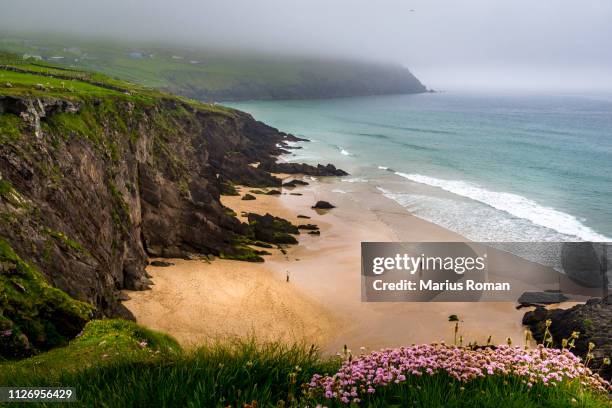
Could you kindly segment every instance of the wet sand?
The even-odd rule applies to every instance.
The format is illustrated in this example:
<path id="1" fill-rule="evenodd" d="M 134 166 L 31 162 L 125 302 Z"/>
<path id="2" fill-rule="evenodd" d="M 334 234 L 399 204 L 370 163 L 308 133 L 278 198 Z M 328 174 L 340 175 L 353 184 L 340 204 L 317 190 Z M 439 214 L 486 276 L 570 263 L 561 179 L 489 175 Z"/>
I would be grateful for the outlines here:
<path id="1" fill-rule="evenodd" d="M 339 194 L 340 181 L 315 181 L 305 178 L 311 185 L 290 189 L 284 188 L 281 196 L 255 195 L 256 200 L 246 201 L 236 196 L 224 196 L 221 201 L 240 215 L 242 211 L 271 214 L 285 218 L 296 224 L 315 223 L 321 228 L 321 236 L 315 236 L 301 232 L 298 245 L 290 247 L 285 255 L 275 248 L 264 264 L 219 260 L 211 262 L 175 260 L 176 266 L 164 268 L 148 267 L 155 284 L 150 292 L 128 292 L 131 300 L 124 302 L 141 324 L 172 334 L 184 345 L 195 345 L 219 337 L 252 335 L 262 340 L 301 341 L 319 344 L 326 352 L 335 353 L 345 344 L 354 349 L 364 346 L 368 349 L 438 341 L 452 342 L 454 337 L 454 323 L 448 322 L 448 315 L 457 314 L 461 320 L 459 333 L 465 343 L 477 341 L 483 345 L 491 335 L 493 343 L 505 343 L 510 336 L 515 344 L 524 344 L 524 330 L 520 320 L 526 310 L 516 310 L 513 302 L 451 303 L 366 303 L 361 301 L 360 252 L 361 241 L 466 241 L 462 236 L 408 214 L 402 207 L 372 191 L 354 186 L 351 194 Z M 310 208 L 318 200 L 328 200 L 338 208 L 322 211 Z M 240 188 L 241 196 L 252 189 Z M 299 219 L 298 214 L 306 215 L 312 219 Z"/>

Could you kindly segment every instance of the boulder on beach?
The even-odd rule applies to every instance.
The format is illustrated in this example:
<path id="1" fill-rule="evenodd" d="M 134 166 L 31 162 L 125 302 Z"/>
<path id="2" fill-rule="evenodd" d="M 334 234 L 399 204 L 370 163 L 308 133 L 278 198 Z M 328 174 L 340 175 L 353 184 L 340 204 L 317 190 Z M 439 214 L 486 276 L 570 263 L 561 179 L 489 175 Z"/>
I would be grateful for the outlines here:
<path id="1" fill-rule="evenodd" d="M 256 197 L 251 194 L 248 193 L 244 195 L 241 199 L 242 200 L 256 200 Z"/>
<path id="2" fill-rule="evenodd" d="M 175 264 L 170 262 L 158 260 L 153 260 L 155 261 L 150 262 L 150 265 L 157 267 L 167 267 L 172 266 Z"/>
<path id="3" fill-rule="evenodd" d="M 330 203 L 326 201 L 317 201 L 315 205 L 310 208 L 317 209 L 331 209 L 336 207 Z"/>
<path id="4" fill-rule="evenodd" d="M 265 194 L 268 195 L 281 195 L 281 192 L 278 190 L 277 190 L 274 189 L 269 191 Z"/>
<path id="5" fill-rule="evenodd" d="M 310 216 L 302 215 L 297 215 L 297 218 L 308 219 L 312 218 Z"/>
<path id="6" fill-rule="evenodd" d="M 525 292 L 518 298 L 518 303 L 523 306 L 542 305 L 546 305 L 559 303 L 568 300 L 567 296 L 566 296 L 559 292 L 546 292 Z"/>
<path id="7" fill-rule="evenodd" d="M 316 236 L 320 235 L 320 230 L 312 230 L 314 231 L 309 231 L 308 234 L 313 235 L 318 235 Z"/>
<path id="8" fill-rule="evenodd" d="M 313 224 L 300 224 L 302 225 L 298 225 L 298 229 L 307 230 L 318 230 L 319 228 L 317 225 Z"/>

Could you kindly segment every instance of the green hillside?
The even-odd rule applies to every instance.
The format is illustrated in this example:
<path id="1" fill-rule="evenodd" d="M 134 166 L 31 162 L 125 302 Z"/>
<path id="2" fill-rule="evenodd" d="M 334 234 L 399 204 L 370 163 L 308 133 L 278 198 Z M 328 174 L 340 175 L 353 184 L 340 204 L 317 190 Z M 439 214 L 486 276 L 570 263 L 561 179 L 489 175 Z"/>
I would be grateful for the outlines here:
<path id="1" fill-rule="evenodd" d="M 6 35 L 0 35 L 0 51 L 11 52 L 34 61 L 52 62 L 67 67 L 100 72 L 120 79 L 202 100 L 277 99 L 318 98 L 426 92 L 426 88 L 406 69 L 398 65 L 369 63 L 339 59 L 295 57 L 276 57 L 263 55 L 230 53 L 177 47 L 68 39 L 40 36 Z"/>

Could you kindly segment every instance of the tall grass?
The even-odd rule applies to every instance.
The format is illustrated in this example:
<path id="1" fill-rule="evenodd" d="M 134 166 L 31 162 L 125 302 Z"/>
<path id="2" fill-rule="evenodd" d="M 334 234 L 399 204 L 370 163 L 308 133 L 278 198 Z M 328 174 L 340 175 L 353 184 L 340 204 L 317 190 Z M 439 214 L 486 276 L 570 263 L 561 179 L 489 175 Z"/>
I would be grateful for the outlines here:
<path id="1" fill-rule="evenodd" d="M 62 371 L 55 377 L 49 376 L 49 372 L 16 371 L 1 385 L 38 386 L 75 386 L 80 405 L 112 407 L 132 406 L 153 407 L 167 406 L 178 407 L 242 407 L 246 405 L 276 406 L 278 403 L 297 406 L 298 400 L 302 395 L 300 385 L 309 381 L 315 373 L 331 373 L 338 369 L 340 364 L 338 360 L 322 359 L 314 348 L 297 345 L 289 346 L 277 343 L 261 344 L 252 339 L 221 342 L 199 348 L 195 351 L 149 359 L 123 361 L 118 359 L 105 365 L 78 371 Z"/>
<path id="2" fill-rule="evenodd" d="M 191 351 L 184 351 L 168 336 L 143 328 L 132 322 L 106 320 L 89 322 L 83 334 L 69 345 L 26 360 L 0 363 L 0 386 L 63 386 L 76 388 L 78 402 L 70 406 L 97 407 L 235 407 L 247 408 L 262 407 L 347 406 L 336 400 L 330 400 L 307 391 L 314 374 L 332 375 L 338 371 L 345 357 L 321 357 L 313 346 L 275 343 L 259 343 L 253 339 L 220 341 Z M 374 407 L 403 406 L 431 407 L 609 407 L 610 403 L 605 395 L 597 394 L 575 382 L 561 382 L 555 388 L 536 383 L 529 389 L 523 379 L 514 376 L 492 375 L 462 383 L 441 372 L 434 375 L 408 376 L 404 382 L 377 388 L 375 393 L 364 397 L 358 406 Z M 36 406 L 30 403 L 22 406 Z"/>

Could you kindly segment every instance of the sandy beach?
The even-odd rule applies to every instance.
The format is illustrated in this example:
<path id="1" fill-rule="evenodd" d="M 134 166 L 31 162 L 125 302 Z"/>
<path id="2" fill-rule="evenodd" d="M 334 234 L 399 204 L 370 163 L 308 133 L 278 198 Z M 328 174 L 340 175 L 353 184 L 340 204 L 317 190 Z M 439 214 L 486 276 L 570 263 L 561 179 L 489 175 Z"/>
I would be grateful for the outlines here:
<path id="1" fill-rule="evenodd" d="M 224 196 L 221 201 L 239 215 L 243 212 L 268 213 L 285 218 L 295 224 L 314 223 L 320 227 L 321 235 L 299 234 L 299 244 L 291 247 L 284 254 L 275 248 L 263 264 L 224 260 L 202 261 L 170 260 L 176 265 L 168 267 L 148 267 L 154 283 L 151 291 L 127 292 L 131 299 L 124 303 L 141 324 L 172 334 L 185 346 L 192 346 L 221 337 L 242 337 L 252 335 L 261 340 L 301 341 L 318 344 L 326 352 L 335 353 L 345 344 L 354 349 L 365 347 L 369 349 L 438 341 L 453 342 L 455 324 L 448 322 L 448 315 L 457 314 L 461 320 L 459 333 L 465 343 L 476 341 L 483 344 L 490 335 L 493 343 L 505 343 L 509 336 L 515 344 L 524 344 L 524 330 L 520 320 L 526 310 L 516 310 L 514 302 L 456 303 L 366 303 L 361 301 L 360 276 L 360 246 L 362 241 L 466 241 L 463 237 L 436 225 L 410 215 L 399 205 L 371 191 L 363 190 L 358 201 L 338 191 L 339 180 L 313 180 L 306 178 L 311 185 L 290 189 L 284 188 L 281 196 L 255 194 L 257 200 L 245 201 L 239 196 Z M 332 202 L 337 208 L 323 211 L 310 208 L 318 199 Z M 241 196 L 253 189 L 240 188 Z M 297 218 L 304 214 L 311 219 Z"/>

